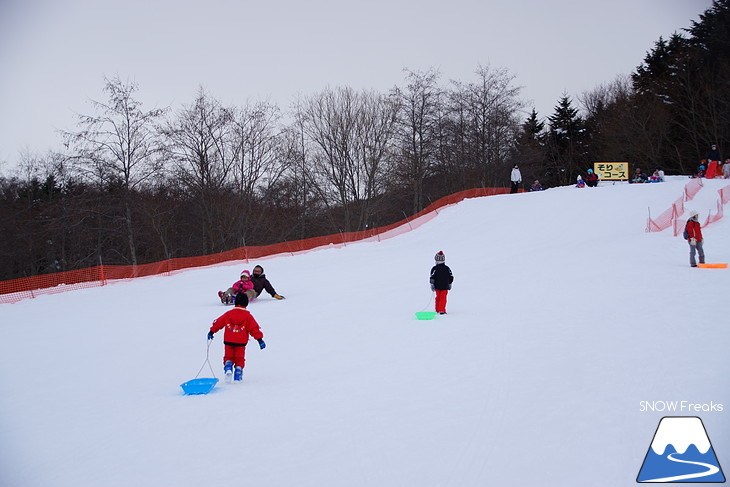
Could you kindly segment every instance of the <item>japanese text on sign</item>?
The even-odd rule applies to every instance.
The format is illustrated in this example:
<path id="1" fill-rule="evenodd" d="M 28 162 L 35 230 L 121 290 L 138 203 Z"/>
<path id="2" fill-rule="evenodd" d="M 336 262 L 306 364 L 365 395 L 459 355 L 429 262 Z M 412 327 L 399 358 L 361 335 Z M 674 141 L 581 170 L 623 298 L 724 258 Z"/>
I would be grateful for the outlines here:
<path id="1" fill-rule="evenodd" d="M 629 162 L 594 162 L 594 170 L 599 176 L 601 180 L 627 180 L 628 176 Z"/>

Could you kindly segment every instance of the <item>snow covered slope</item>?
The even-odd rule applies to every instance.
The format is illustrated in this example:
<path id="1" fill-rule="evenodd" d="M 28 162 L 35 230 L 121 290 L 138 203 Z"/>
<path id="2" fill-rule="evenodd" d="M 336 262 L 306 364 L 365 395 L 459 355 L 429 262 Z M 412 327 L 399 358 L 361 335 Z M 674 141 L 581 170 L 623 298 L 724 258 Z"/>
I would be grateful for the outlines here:
<path id="1" fill-rule="evenodd" d="M 21 487 L 212 486 L 369 486 L 632 486 L 662 415 L 701 416 L 721 465 L 730 465 L 730 403 L 727 375 L 729 269 L 690 269 L 687 242 L 669 232 L 644 233 L 648 211 L 657 216 L 681 195 L 687 178 L 671 178 L 667 183 L 554 189 L 543 192 L 472 199 L 442 210 L 437 218 L 410 233 L 384 241 L 188 271 L 0 305 L 0 485 Z M 212 320 L 225 311 L 215 294 L 256 264 L 261 264 L 285 301 L 264 296 L 248 306 L 264 330 L 267 349 L 249 346 L 243 384 L 222 385 L 206 396 L 182 396 L 179 384 L 194 377 L 206 359 L 206 335 Z M 433 309 L 427 274 L 439 249 L 456 276 L 446 315 L 431 321 L 415 321 L 413 312 Z M 708 262 L 730 262 L 730 217 L 703 229 Z M 710 180 L 686 209 L 715 210 L 718 190 L 729 182 Z M 221 377 L 222 336 L 218 333 L 209 350 L 215 373 Z M 664 400 L 702 405 L 699 411 L 662 411 Z M 702 411 L 709 403 L 724 405 L 723 410 Z"/>

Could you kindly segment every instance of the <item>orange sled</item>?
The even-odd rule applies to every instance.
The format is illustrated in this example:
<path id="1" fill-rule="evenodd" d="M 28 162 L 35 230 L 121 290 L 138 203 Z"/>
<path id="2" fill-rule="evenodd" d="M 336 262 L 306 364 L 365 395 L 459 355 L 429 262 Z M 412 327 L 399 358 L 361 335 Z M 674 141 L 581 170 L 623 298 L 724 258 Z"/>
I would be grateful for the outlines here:
<path id="1" fill-rule="evenodd" d="M 725 263 L 701 263 L 697 265 L 699 266 L 697 267 L 706 268 L 727 268 L 729 264 Z"/>

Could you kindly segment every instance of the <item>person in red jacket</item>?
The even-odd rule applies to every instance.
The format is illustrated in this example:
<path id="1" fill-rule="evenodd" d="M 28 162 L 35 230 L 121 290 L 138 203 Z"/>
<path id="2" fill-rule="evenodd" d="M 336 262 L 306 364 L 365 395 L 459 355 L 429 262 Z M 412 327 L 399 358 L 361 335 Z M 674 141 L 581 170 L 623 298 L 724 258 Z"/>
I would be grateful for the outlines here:
<path id="1" fill-rule="evenodd" d="M 696 251 L 699 255 L 699 262 L 704 265 L 705 261 L 705 256 L 703 246 L 703 238 L 701 230 L 701 226 L 698 220 L 699 215 L 697 211 L 692 211 L 690 214 L 690 219 L 687 221 L 685 229 L 687 231 L 688 239 L 687 239 L 690 246 L 690 263 L 691 267 L 697 267 L 695 256 Z"/>
<path id="2" fill-rule="evenodd" d="M 263 334 L 256 320 L 246 308 L 249 299 L 245 293 L 238 293 L 235 298 L 235 307 L 222 315 L 214 321 L 207 336 L 208 340 L 212 340 L 215 333 L 225 327 L 224 338 L 225 349 L 224 354 L 224 371 L 226 378 L 226 382 L 230 382 L 232 374 L 235 381 L 242 381 L 242 371 L 245 365 L 245 348 L 249 340 L 249 335 L 258 341 L 260 349 L 264 349 L 266 345 L 263 339 Z"/>
<path id="3" fill-rule="evenodd" d="M 598 175 L 591 169 L 587 169 L 587 174 L 584 180 L 587 187 L 597 187 L 598 183 L 600 179 Z"/>

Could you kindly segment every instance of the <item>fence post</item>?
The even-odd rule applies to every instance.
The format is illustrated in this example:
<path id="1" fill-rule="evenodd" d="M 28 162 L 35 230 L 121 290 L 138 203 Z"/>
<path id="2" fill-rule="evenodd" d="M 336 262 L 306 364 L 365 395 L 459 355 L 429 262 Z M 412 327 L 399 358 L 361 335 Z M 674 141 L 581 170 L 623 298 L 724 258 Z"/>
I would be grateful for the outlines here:
<path id="1" fill-rule="evenodd" d="M 652 231 L 652 222 L 651 218 L 650 207 L 648 207 L 648 214 L 647 225 L 645 229 L 645 233 L 648 233 Z"/>
<path id="2" fill-rule="evenodd" d="M 106 284 L 106 279 L 103 262 L 101 256 L 99 256 L 99 264 L 100 274 L 101 286 L 107 285 Z"/>
<path id="3" fill-rule="evenodd" d="M 407 222 L 410 230 L 413 230 L 412 226 L 408 217 L 405 212 L 406 211 L 402 211 Z"/>
<path id="4" fill-rule="evenodd" d="M 343 229 L 339 229 L 339 233 L 344 247 L 346 247 L 346 243 L 343 231 L 341 230 Z"/>

